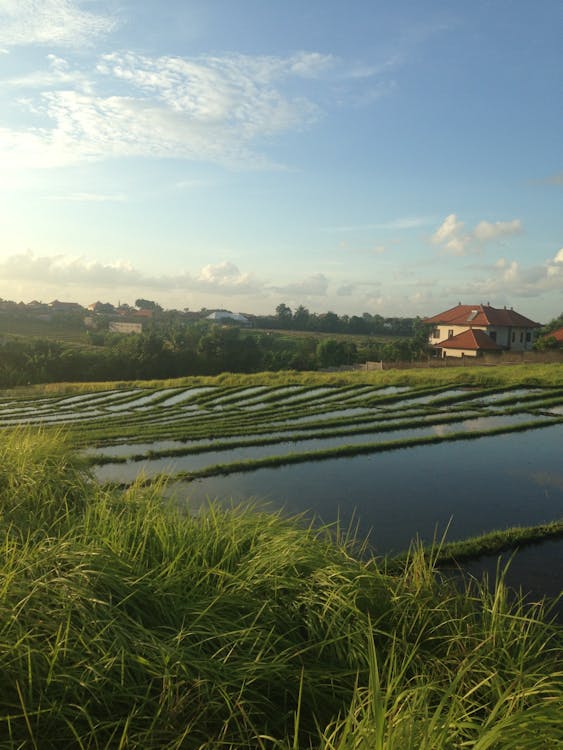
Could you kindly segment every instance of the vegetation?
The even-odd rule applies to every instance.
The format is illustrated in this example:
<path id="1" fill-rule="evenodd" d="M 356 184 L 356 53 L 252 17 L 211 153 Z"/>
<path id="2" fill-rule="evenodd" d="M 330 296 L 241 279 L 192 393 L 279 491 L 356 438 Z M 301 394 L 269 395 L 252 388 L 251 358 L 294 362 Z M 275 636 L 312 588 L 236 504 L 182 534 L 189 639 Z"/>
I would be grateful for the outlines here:
<path id="1" fill-rule="evenodd" d="M 478 366 L 468 368 L 408 369 L 404 370 L 325 372 L 285 370 L 250 373 L 225 372 L 214 376 L 203 375 L 172 378 L 143 380 L 131 378 L 98 381 L 86 379 L 80 382 L 57 381 L 30 388 L 23 386 L 9 388 L 5 387 L 3 392 L 8 396 L 45 395 L 58 395 L 89 392 L 94 390 L 127 389 L 133 387 L 158 388 L 169 387 L 213 387 L 230 388 L 243 387 L 326 386 L 371 385 L 375 387 L 396 386 L 425 387 L 434 386 L 502 387 L 509 388 L 520 386 L 561 386 L 563 382 L 563 363 L 540 364 L 526 363 L 500 367 Z"/>
<path id="2" fill-rule="evenodd" d="M 0 433 L 0 542 L 2 549 L 0 608 L 0 748 L 222 748 L 418 750 L 555 747 L 561 735 L 560 631 L 541 602 L 531 606 L 510 599 L 501 580 L 492 594 L 477 584 L 461 592 L 434 571 L 435 555 L 414 546 L 400 570 L 391 575 L 383 561 L 362 558 L 363 547 L 338 527 L 320 529 L 246 508 L 221 509 L 212 504 L 197 516 L 183 514 L 160 498 L 160 488 L 111 493 L 96 486 L 68 451 L 60 432 L 17 429 Z"/>
<path id="3" fill-rule="evenodd" d="M 429 560 L 433 561 L 437 565 L 442 565 L 450 563 L 459 563 L 469 560 L 474 560 L 483 556 L 497 555 L 502 552 L 511 551 L 547 540 L 553 540 L 563 538 L 563 519 L 551 522 L 528 527 L 512 527 L 501 530 L 497 530 L 477 536 L 455 541 L 442 543 L 439 547 L 433 546 L 425 548 L 424 552 Z M 407 554 L 393 558 L 392 567 L 403 564 L 410 557 Z"/>
<path id="4" fill-rule="evenodd" d="M 155 324 L 140 334 L 131 335 L 101 331 L 90 332 L 86 341 L 60 341 L 44 338 L 10 338 L 1 345 L 0 387 L 37 383 L 170 378 L 194 375 L 214 375 L 222 372 L 247 373 L 265 370 L 314 370 L 321 368 L 348 366 L 371 359 L 401 360 L 420 357 L 424 352 L 424 345 L 416 339 L 388 339 L 384 342 L 312 336 L 288 336 L 240 330 L 236 327 L 202 324 Z"/>
<path id="5" fill-rule="evenodd" d="M 541 329 L 540 329 L 538 338 L 534 345 L 534 349 L 542 351 L 542 350 L 557 349 L 560 347 L 560 342 L 551 334 L 562 327 L 563 327 L 563 312 L 558 317 L 553 319 Z"/>

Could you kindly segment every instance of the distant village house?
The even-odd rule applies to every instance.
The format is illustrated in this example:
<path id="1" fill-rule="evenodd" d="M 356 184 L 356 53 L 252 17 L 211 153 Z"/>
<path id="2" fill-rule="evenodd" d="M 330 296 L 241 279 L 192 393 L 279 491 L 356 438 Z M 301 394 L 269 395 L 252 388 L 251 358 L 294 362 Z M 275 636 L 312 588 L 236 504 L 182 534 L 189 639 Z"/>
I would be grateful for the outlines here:
<path id="1" fill-rule="evenodd" d="M 432 326 L 429 336 L 429 343 L 438 357 L 476 357 L 486 353 L 502 352 L 507 350 L 520 351 L 528 351 L 532 349 L 541 324 L 531 320 L 511 309 L 491 307 L 489 303 L 485 305 L 464 305 L 460 303 L 455 307 L 425 319 L 423 322 Z"/>

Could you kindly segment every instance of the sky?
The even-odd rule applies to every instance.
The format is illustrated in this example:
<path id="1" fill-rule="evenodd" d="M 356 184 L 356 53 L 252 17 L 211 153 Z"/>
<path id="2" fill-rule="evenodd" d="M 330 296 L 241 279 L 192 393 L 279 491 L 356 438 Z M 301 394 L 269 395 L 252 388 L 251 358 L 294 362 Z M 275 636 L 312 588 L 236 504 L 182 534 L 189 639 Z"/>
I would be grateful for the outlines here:
<path id="1" fill-rule="evenodd" d="M 122 0 L 0 0 L 0 298 L 21 301 L 129 302 L 141 297 L 177 309 L 223 308 L 239 312 L 270 314 L 282 302 L 294 309 L 302 303 L 313 312 L 407 316 L 434 314 L 460 303 L 509 306 L 542 323 L 563 311 L 563 285 L 562 12 L 560 0 L 471 0 Z"/>

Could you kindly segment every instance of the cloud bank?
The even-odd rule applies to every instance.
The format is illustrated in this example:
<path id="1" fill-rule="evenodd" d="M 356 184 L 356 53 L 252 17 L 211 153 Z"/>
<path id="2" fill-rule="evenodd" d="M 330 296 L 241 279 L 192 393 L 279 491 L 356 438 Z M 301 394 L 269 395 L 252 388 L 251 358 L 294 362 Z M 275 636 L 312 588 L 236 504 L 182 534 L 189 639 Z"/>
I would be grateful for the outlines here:
<path id="1" fill-rule="evenodd" d="M 228 262 L 205 266 L 196 275 L 185 271 L 176 274 L 153 276 L 145 274 L 127 261 L 117 261 L 113 263 L 106 263 L 62 255 L 50 256 L 41 256 L 28 251 L 22 254 L 12 255 L 0 263 L 0 277 L 7 280 L 36 285 L 48 285 L 68 288 L 79 287 L 89 287 L 93 290 L 100 287 L 131 290 L 143 288 L 164 293 L 179 290 L 189 292 L 201 292 L 230 296 L 262 293 L 263 285 L 259 279 L 248 273 L 242 273 L 235 264 Z"/>
<path id="2" fill-rule="evenodd" d="M 455 214 L 449 214 L 431 237 L 433 244 L 440 246 L 444 252 L 453 255 L 462 256 L 474 252 L 478 252 L 481 246 L 486 243 L 497 241 L 505 237 L 516 235 L 522 233 L 522 225 L 519 219 L 508 221 L 499 221 L 495 222 L 481 221 L 471 230 L 466 230 L 464 222 L 459 220 Z"/>

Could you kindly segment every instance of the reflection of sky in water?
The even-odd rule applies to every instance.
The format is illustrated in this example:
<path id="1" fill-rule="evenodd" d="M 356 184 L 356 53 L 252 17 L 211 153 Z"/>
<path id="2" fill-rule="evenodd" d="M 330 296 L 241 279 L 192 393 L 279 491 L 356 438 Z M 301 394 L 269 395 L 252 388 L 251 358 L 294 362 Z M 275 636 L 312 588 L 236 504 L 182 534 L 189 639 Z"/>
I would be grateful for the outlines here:
<path id="1" fill-rule="evenodd" d="M 508 392 L 504 391 L 479 397 L 479 401 L 483 403 L 491 403 L 504 401 L 508 404 L 512 403 L 521 397 L 533 394 L 542 394 L 542 389 L 538 388 L 524 388 L 520 389 L 516 389 Z"/>
<path id="2" fill-rule="evenodd" d="M 242 402 L 246 401 L 249 396 L 253 396 L 259 393 L 261 394 L 265 391 L 270 390 L 265 386 L 254 386 L 256 387 L 243 388 L 238 390 L 234 393 L 228 393 L 215 399 L 211 402 L 207 402 L 214 404 L 232 401 L 233 404 L 239 405 L 239 398 L 241 403 Z"/>
<path id="3" fill-rule="evenodd" d="M 563 588 L 563 567 L 561 563 L 563 556 L 563 539 L 555 539 L 536 544 L 525 545 L 515 552 L 511 550 L 498 554 L 483 557 L 462 564 L 461 568 L 465 575 L 471 576 L 480 581 L 485 577 L 488 583 L 489 589 L 493 590 L 498 571 L 502 571 L 508 565 L 504 580 L 509 587 L 522 590 L 527 596 L 527 601 L 536 601 L 546 596 L 554 599 L 559 596 Z M 560 623 L 563 624 L 563 599 L 560 599 L 559 604 L 554 611 Z M 459 568 L 444 567 L 443 572 L 448 576 L 459 575 Z"/>
<path id="4" fill-rule="evenodd" d="M 399 439 L 435 435 L 443 436 L 464 430 L 468 432 L 488 429 L 531 421 L 529 415 L 519 415 L 462 420 L 460 414 L 460 421 L 441 425 L 424 426 L 384 431 L 368 431 L 357 434 L 343 434 L 330 437 L 319 435 L 312 429 L 308 434 L 301 431 L 268 432 L 267 438 L 279 438 L 280 442 L 267 446 L 251 446 L 223 451 L 209 451 L 198 456 L 198 467 L 219 462 L 226 462 L 241 458 L 251 458 L 267 455 L 279 455 L 294 451 L 301 452 L 350 444 L 386 442 Z M 251 436 L 234 435 L 230 437 L 207 438 L 190 440 L 167 440 L 139 443 L 123 443 L 116 445 L 90 449 L 87 454 L 121 457 L 171 449 L 179 449 L 191 446 L 212 446 L 217 442 L 235 442 L 241 440 L 252 440 Z M 169 460 L 166 456 L 156 461 Z M 175 457 L 176 461 L 183 457 Z M 377 422 L 372 425 L 377 428 Z"/>
<path id="5" fill-rule="evenodd" d="M 359 520 L 362 537 L 372 528 L 371 537 L 380 551 L 403 550 L 417 533 L 430 541 L 437 525 L 441 533 L 452 518 L 448 539 L 452 540 L 514 525 L 532 525 L 560 518 L 563 507 L 563 490 L 558 485 L 561 469 L 562 424 L 525 433 L 515 433 L 473 440 L 414 447 L 377 454 L 329 460 L 208 478 L 189 483 L 177 483 L 173 485 L 179 498 L 188 498 L 197 505 L 209 497 L 239 501 L 253 497 L 267 499 L 276 507 L 291 513 L 311 511 L 329 523 L 340 517 L 345 526 L 355 517 Z M 544 476 L 557 478 L 552 485 L 547 486 Z"/>
<path id="6" fill-rule="evenodd" d="M 440 425 L 435 425 L 433 429 L 436 435 L 444 435 L 463 430 L 470 432 L 485 430 L 525 423 L 529 423 L 534 421 L 529 414 L 520 414 L 516 415 L 496 416 L 487 417 L 487 416 L 461 421 L 452 424 Z"/>
<path id="7" fill-rule="evenodd" d="M 210 386 L 208 387 L 195 387 L 186 389 L 181 392 L 171 396 L 162 402 L 162 406 L 168 406 L 177 404 L 201 394 L 215 390 L 215 387 Z"/>
<path id="8" fill-rule="evenodd" d="M 56 405 L 65 407 L 71 405 L 82 402 L 91 401 L 99 399 L 107 398 L 114 395 L 122 395 L 125 393 L 133 393 L 130 391 L 123 391 L 111 390 L 109 391 L 105 391 L 84 393 L 70 397 L 66 397 L 58 401 Z"/>
<path id="9" fill-rule="evenodd" d="M 184 471 L 194 471 L 216 464 L 226 464 L 242 460 L 250 460 L 318 450 L 325 450 L 347 445 L 375 444 L 410 438 L 418 438 L 436 434 L 447 435 L 467 429 L 467 424 L 454 423 L 448 425 L 424 427 L 376 433 L 365 433 L 327 438 L 314 438 L 296 442 L 287 441 L 271 445 L 238 447 L 213 450 L 213 441 L 208 442 L 210 449 L 206 452 L 173 457 L 167 456 L 122 464 L 105 464 L 95 468 L 95 474 L 99 481 L 134 481 L 140 472 L 147 476 L 152 476 L 164 472 L 172 474 Z M 128 455 L 119 452 L 112 455 Z M 135 453 L 142 454 L 139 449 Z"/>

